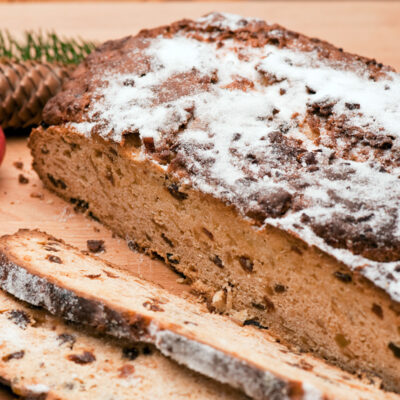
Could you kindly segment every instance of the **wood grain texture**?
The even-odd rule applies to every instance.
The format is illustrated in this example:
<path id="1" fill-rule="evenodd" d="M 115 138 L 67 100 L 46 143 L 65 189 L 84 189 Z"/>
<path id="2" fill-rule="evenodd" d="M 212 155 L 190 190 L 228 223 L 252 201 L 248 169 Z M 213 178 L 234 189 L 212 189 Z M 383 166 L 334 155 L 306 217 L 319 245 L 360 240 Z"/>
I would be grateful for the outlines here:
<path id="1" fill-rule="evenodd" d="M 73 36 L 79 35 L 88 39 L 100 41 L 136 33 L 139 29 L 152 27 L 186 17 L 194 18 L 211 11 L 221 11 L 237 13 L 247 16 L 253 16 L 265 19 L 271 22 L 278 22 L 288 28 L 313 36 L 317 36 L 330 41 L 347 50 L 367 56 L 375 57 L 380 61 L 400 68 L 400 43 L 397 39 L 400 35 L 400 2 L 390 1 L 278 1 L 257 2 L 184 2 L 150 3 L 103 2 L 97 3 L 30 3 L 0 4 L 0 14 L 2 18 L 2 28 L 18 33 L 26 29 L 53 29 L 62 34 Z"/>
<path id="2" fill-rule="evenodd" d="M 288 2 L 277 1 L 273 2 L 196 2 L 142 3 L 113 2 L 89 3 L 0 4 L 0 14 L 2 18 L 2 27 L 18 35 L 26 29 L 54 30 L 67 36 L 79 36 L 100 42 L 109 39 L 135 33 L 141 29 L 168 23 L 184 17 L 195 18 L 213 10 L 237 13 L 247 16 L 254 16 L 282 24 L 288 28 L 328 40 L 349 51 L 372 57 L 400 69 L 400 2 L 387 1 L 371 2 L 300 1 Z M 31 160 L 25 139 L 9 138 L 5 161 L 0 168 L 0 235 L 14 232 L 20 228 L 38 228 L 63 239 L 85 250 L 87 239 L 103 239 L 106 243 L 104 258 L 116 263 L 147 279 L 160 284 L 175 293 L 187 292 L 187 286 L 177 283 L 177 276 L 161 263 L 130 251 L 123 240 L 114 237 L 98 223 L 74 212 L 73 207 L 43 188 L 41 183 L 30 167 Z M 19 184 L 18 178 L 20 172 L 30 180 L 28 184 Z M 16 161 L 22 161 L 24 165 L 22 172 L 12 164 Z M 44 198 L 31 197 L 32 193 L 41 193 Z M 10 399 L 3 396 L 0 390 L 0 400 Z"/>

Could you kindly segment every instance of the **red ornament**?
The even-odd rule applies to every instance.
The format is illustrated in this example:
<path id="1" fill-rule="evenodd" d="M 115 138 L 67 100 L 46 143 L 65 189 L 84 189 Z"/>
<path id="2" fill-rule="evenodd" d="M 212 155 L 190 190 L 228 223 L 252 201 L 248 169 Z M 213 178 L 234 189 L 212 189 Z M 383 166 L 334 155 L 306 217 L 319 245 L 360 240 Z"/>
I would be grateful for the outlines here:
<path id="1" fill-rule="evenodd" d="M 6 145 L 6 141 L 4 133 L 1 127 L 0 128 L 0 165 L 4 157 L 5 153 Z"/>

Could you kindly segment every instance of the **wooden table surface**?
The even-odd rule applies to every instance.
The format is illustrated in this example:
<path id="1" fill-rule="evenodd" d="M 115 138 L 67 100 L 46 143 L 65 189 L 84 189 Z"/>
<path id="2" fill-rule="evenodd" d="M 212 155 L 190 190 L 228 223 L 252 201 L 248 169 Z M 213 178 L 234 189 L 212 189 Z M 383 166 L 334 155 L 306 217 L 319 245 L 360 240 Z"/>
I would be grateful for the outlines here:
<path id="1" fill-rule="evenodd" d="M 213 10 L 237 13 L 247 16 L 254 16 L 279 23 L 289 28 L 328 40 L 347 50 L 373 57 L 400 70 L 400 2 L 389 1 L 369 2 L 333 2 L 304 1 L 279 2 L 215 2 L 125 3 L 88 3 L 0 4 L 1 26 L 16 34 L 28 29 L 55 30 L 62 34 L 100 41 L 135 33 L 140 29 L 160 25 L 185 17 L 194 18 Z M 0 235 L 14 232 L 20 228 L 38 228 L 46 231 L 84 249 L 87 239 L 103 239 L 107 242 L 104 257 L 129 269 L 137 274 L 162 285 L 173 292 L 180 293 L 187 290 L 186 286 L 177 282 L 177 276 L 160 263 L 130 251 L 122 240 L 112 237 L 110 233 L 98 223 L 74 212 L 72 207 L 44 189 L 30 166 L 31 161 L 25 138 L 8 138 L 6 158 L 0 169 Z M 29 179 L 29 184 L 19 184 L 18 177 L 21 173 Z M 15 161 L 22 161 L 24 165 L 22 172 L 13 165 Z M 0 400 L 10 398 L 2 394 L 0 387 Z"/>
<path id="2" fill-rule="evenodd" d="M 326 39 L 347 50 L 377 58 L 382 62 L 400 67 L 400 2 L 394 1 L 260 1 L 257 2 L 248 1 L 244 2 L 195 2 L 131 3 L 121 2 L 77 3 L 0 3 L 1 27 L 18 33 L 25 29 L 54 29 L 68 35 L 79 35 L 86 38 L 101 41 L 134 33 L 140 29 L 152 27 L 186 17 L 193 18 L 211 11 L 223 11 L 262 18 L 272 22 L 278 22 L 288 28 Z"/>

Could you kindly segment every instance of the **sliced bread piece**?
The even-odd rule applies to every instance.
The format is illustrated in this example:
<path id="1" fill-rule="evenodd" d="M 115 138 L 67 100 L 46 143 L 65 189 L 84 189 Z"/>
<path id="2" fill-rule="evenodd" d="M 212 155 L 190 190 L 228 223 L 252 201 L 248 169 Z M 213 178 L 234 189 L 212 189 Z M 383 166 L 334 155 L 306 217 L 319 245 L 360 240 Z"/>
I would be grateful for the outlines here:
<path id="1" fill-rule="evenodd" d="M 79 328 L 63 322 L 45 311 L 29 307 L 3 291 L 0 291 L 0 381 L 10 386 L 15 394 L 31 399 L 50 400 L 152 400 L 156 399 L 229 400 L 245 400 L 245 396 L 234 390 L 195 373 L 163 356 L 152 345 L 128 345 L 124 347 L 114 339 L 97 338 L 84 333 Z"/>
<path id="2" fill-rule="evenodd" d="M 397 395 L 380 390 L 377 386 L 362 381 L 309 355 L 296 353 L 280 343 L 265 330 L 249 326 L 242 327 L 225 317 L 209 313 L 204 305 L 172 295 L 167 291 L 137 277 L 90 254 L 84 253 L 43 232 L 26 230 L 20 230 L 17 234 L 0 237 L 0 286 L 11 294 L 36 306 L 44 307 L 57 316 L 92 327 L 99 331 L 131 342 L 140 341 L 153 344 L 164 354 L 196 371 L 240 389 L 256 399 L 323 399 L 400 399 Z M 221 301 L 228 294 L 221 292 Z"/>

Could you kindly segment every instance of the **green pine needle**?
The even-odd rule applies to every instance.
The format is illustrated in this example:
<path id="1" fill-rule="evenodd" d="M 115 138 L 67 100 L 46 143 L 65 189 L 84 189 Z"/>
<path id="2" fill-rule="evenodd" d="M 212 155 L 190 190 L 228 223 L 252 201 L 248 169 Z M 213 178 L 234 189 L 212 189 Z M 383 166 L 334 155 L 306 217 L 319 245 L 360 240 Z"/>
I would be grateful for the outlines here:
<path id="1" fill-rule="evenodd" d="M 17 61 L 25 61 L 29 60 L 42 61 L 46 61 L 52 63 L 59 63 L 65 65 L 77 64 L 95 49 L 96 45 L 95 43 L 81 39 L 60 38 L 56 33 L 52 32 L 44 34 L 41 32 L 25 32 L 23 39 L 19 40 L 15 38 L 7 31 L 0 31 L 0 59 L 5 58 Z"/>

